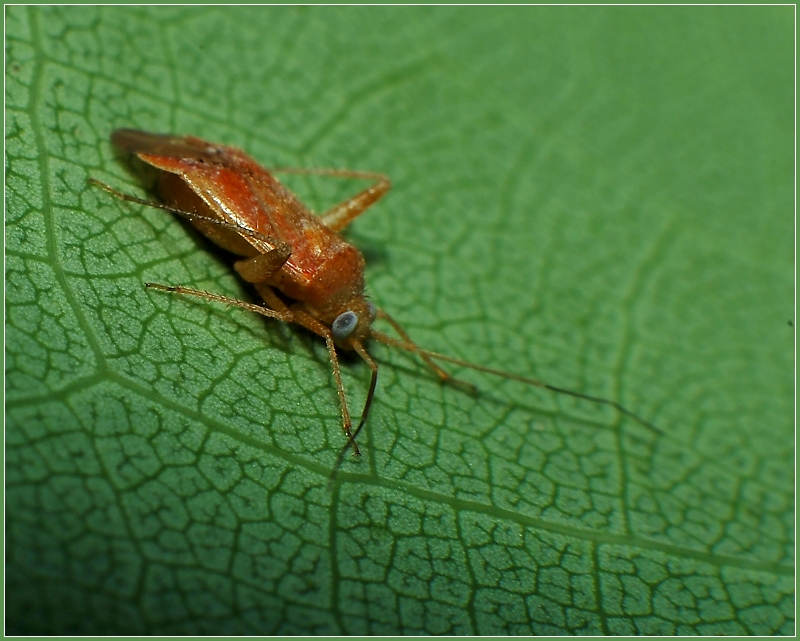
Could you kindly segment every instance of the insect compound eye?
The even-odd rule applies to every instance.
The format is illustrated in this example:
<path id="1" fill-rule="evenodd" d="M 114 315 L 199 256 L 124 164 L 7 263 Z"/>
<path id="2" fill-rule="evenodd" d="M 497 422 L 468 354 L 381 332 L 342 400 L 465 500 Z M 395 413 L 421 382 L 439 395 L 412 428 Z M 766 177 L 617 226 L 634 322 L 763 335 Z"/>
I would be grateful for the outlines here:
<path id="1" fill-rule="evenodd" d="M 334 340 L 340 341 L 349 337 L 355 329 L 358 323 L 358 315 L 354 312 L 349 310 L 340 314 L 333 322 L 331 328 Z"/>

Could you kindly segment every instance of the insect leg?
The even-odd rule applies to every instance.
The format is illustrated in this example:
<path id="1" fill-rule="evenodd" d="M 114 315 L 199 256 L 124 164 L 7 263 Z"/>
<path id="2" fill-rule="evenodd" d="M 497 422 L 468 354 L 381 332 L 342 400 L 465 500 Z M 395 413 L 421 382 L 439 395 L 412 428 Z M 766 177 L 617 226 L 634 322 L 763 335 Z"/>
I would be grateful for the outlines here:
<path id="1" fill-rule="evenodd" d="M 443 383 L 452 384 L 462 387 L 470 394 L 477 395 L 478 391 L 475 386 L 465 381 L 455 378 L 440 367 L 429 357 L 420 350 L 418 353 L 425 363 L 433 370 Z M 407 344 L 418 347 L 399 323 L 385 311 L 381 309 L 377 309 L 377 318 L 385 320 L 389 323 Z"/>
<path id="2" fill-rule="evenodd" d="M 178 294 L 198 297 L 236 307 L 271 318 L 287 322 L 295 322 L 294 314 L 289 309 L 279 310 L 273 310 L 263 306 L 232 298 L 196 289 L 180 286 L 172 286 L 147 282 L 145 282 L 145 288 L 150 289 L 155 289 Z"/>
<path id="3" fill-rule="evenodd" d="M 322 175 L 346 178 L 376 180 L 375 184 L 352 197 L 336 205 L 321 215 L 320 220 L 330 229 L 335 232 L 340 232 L 390 190 L 392 184 L 387 176 L 380 173 L 333 169 L 288 169 L 280 168 L 273 171 L 280 172 L 309 175 Z"/>
<path id="4" fill-rule="evenodd" d="M 389 191 L 391 184 L 387 176 L 380 174 L 359 174 L 359 172 L 348 172 L 335 175 L 369 178 L 375 177 L 377 181 L 373 186 L 363 190 L 354 196 L 330 209 L 321 216 L 322 223 L 335 232 L 339 232 L 346 228 L 350 223 Z"/>
<path id="5" fill-rule="evenodd" d="M 659 434 L 664 434 L 663 430 L 629 410 L 617 402 L 610 399 L 593 396 L 579 392 L 551 385 L 540 380 L 480 365 L 420 348 L 414 343 L 401 341 L 372 328 L 370 334 L 372 338 L 381 342 L 416 354 L 451 363 L 511 380 L 518 381 L 529 386 L 547 389 L 553 392 L 566 395 L 596 403 L 606 405 L 631 418 L 640 424 Z"/>
<path id="6" fill-rule="evenodd" d="M 271 287 L 263 283 L 255 283 L 254 286 L 257 291 L 267 306 L 267 307 L 280 313 L 284 313 L 288 315 L 293 315 L 286 304 L 275 293 Z"/>
<path id="7" fill-rule="evenodd" d="M 348 408 L 340 372 L 338 359 L 332 334 L 330 330 L 324 325 L 297 306 L 293 306 L 291 311 L 295 322 L 325 339 L 331 362 L 335 381 L 340 402 L 344 432 L 348 440 L 352 445 L 354 454 L 360 456 L 360 451 L 357 444 L 353 439 L 352 430 L 352 422 Z"/>
<path id="8" fill-rule="evenodd" d="M 263 242 L 278 249 L 279 245 L 274 239 L 249 228 L 194 212 L 186 211 L 173 206 L 146 200 L 120 191 L 94 178 L 89 178 L 88 183 L 97 186 L 114 196 L 122 200 L 170 212 L 197 223 L 204 223 L 217 228 L 231 231 L 238 235 L 250 237 Z"/>
<path id="9" fill-rule="evenodd" d="M 259 254 L 251 258 L 240 260 L 234 263 L 234 268 L 246 282 L 253 283 L 261 283 L 265 281 L 285 263 L 291 254 L 291 246 L 285 243 L 282 243 L 271 250 L 267 252 Z"/>
<path id="10" fill-rule="evenodd" d="M 347 441 L 340 451 L 330 477 L 330 481 L 333 482 L 347 450 L 352 444 L 355 448 L 357 438 L 367 419 L 373 398 L 377 383 L 378 371 L 378 365 L 370 356 L 364 347 L 360 342 L 354 342 L 353 346 L 355 350 L 367 364 L 371 371 L 371 381 L 361 418 L 357 427 Z"/>

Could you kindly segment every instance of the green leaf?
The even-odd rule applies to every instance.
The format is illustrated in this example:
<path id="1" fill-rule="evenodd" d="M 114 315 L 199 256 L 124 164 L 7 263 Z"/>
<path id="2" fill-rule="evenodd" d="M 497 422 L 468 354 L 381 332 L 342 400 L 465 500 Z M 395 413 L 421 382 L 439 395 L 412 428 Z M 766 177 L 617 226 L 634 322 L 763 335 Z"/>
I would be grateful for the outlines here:
<path id="1" fill-rule="evenodd" d="M 13 634 L 794 634 L 793 319 L 793 11 L 792 7 L 251 8 L 11 7 L 6 15 L 6 632 Z M 382 373 L 359 460 L 346 460 L 331 492 L 328 479 L 344 440 L 326 351 L 316 338 L 238 310 L 143 289 L 143 281 L 180 284 L 249 299 L 225 256 L 171 215 L 114 199 L 86 184 L 91 176 L 143 197 L 148 192 L 107 138 L 117 126 L 185 134 L 242 147 L 268 166 L 345 167 L 390 173 L 395 187 L 347 235 L 367 256 L 369 294 L 427 348 L 621 403 L 662 428 L 658 435 L 604 407 L 464 369 L 456 373 L 481 388 L 476 398 L 444 385 L 410 356 L 372 345 Z M 291 176 L 286 181 L 318 212 L 362 187 L 358 182 Z M 351 405 L 358 413 L 370 378 L 362 363 L 345 359 L 344 378 Z"/>

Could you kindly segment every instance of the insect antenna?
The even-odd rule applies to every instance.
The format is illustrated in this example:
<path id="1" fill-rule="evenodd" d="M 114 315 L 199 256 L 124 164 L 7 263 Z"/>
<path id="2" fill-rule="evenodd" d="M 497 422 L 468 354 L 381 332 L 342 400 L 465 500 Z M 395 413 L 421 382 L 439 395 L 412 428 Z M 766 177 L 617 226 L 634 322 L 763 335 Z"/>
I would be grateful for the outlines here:
<path id="1" fill-rule="evenodd" d="M 377 363 L 371 358 L 366 350 L 360 342 L 354 341 L 352 344 L 353 348 L 368 365 L 371 371 L 371 379 L 365 403 L 359 423 L 357 427 L 351 434 L 346 443 L 340 451 L 330 477 L 330 485 L 334 482 L 338 471 L 344 459 L 345 454 L 350 447 L 355 448 L 356 439 L 363 427 L 367 419 L 377 385 L 378 369 Z"/>
<path id="2" fill-rule="evenodd" d="M 556 393 L 567 395 L 592 402 L 609 406 L 658 434 L 665 434 L 661 429 L 613 400 L 597 397 L 555 386 L 539 380 L 468 362 L 464 360 L 423 349 L 412 343 L 396 339 L 377 330 L 371 329 L 371 337 L 380 342 L 418 355 L 468 368 L 523 383 L 532 386 L 543 388 Z"/>

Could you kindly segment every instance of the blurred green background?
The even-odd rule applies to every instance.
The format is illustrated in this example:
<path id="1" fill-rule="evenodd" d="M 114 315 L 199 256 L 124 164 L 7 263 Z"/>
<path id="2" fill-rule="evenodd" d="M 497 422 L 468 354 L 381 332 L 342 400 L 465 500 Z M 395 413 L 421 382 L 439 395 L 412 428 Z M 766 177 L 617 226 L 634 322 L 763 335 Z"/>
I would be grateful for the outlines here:
<path id="1" fill-rule="evenodd" d="M 793 273 L 794 7 L 341 7 L 45 8 L 13 6 L 6 13 L 6 634 L 794 634 Z M 326 484 L 343 439 L 325 346 L 306 334 L 230 309 L 142 290 L 143 281 L 182 284 L 251 299 L 224 255 L 166 213 L 116 201 L 85 183 L 91 175 L 140 196 L 146 193 L 107 139 L 117 126 L 193 135 L 242 147 L 267 166 L 344 167 L 389 173 L 395 188 L 347 234 L 366 256 L 369 293 L 426 347 L 623 403 L 664 430 L 659 436 L 609 410 L 472 372 L 458 372 L 483 391 L 477 399 L 441 385 L 415 360 L 374 345 L 382 375 L 359 461 L 346 460 L 333 492 Z M 356 182 L 293 176 L 286 181 L 317 212 L 363 187 Z M 366 368 L 353 360 L 343 372 L 351 404 L 359 409 L 369 380 Z"/>

